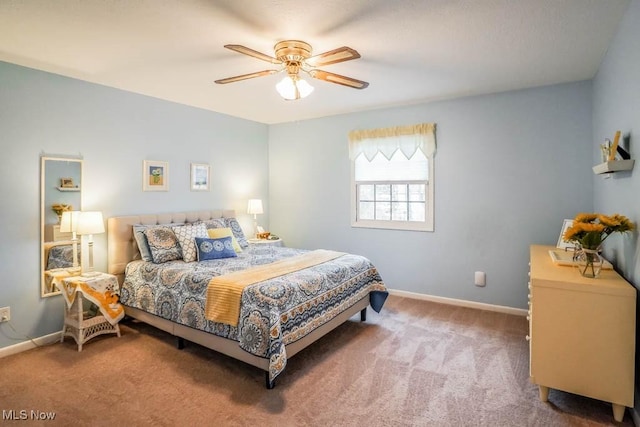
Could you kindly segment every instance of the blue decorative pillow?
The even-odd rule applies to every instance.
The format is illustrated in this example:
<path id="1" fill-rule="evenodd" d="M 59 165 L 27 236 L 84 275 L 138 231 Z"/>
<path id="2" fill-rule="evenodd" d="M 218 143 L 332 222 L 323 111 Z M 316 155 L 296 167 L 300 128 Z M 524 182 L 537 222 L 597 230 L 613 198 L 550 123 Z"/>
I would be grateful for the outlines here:
<path id="1" fill-rule="evenodd" d="M 249 244 L 236 218 L 224 218 L 224 221 L 227 227 L 231 228 L 234 236 L 239 244 L 241 248 L 245 249 L 249 247 Z"/>
<path id="2" fill-rule="evenodd" d="M 233 246 L 231 237 L 226 237 L 214 239 L 196 237 L 195 240 L 198 253 L 198 261 L 228 258 L 237 256 Z"/>

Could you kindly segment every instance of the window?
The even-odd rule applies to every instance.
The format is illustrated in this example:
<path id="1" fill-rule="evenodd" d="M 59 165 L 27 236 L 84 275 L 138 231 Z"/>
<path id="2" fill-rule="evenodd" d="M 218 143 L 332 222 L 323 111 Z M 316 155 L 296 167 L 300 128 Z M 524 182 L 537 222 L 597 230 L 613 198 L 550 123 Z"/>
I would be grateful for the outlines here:
<path id="1" fill-rule="evenodd" d="M 433 176 L 433 159 L 435 152 L 435 124 L 421 124 L 413 126 L 350 132 L 349 136 L 352 184 L 351 222 L 354 227 L 433 231 Z"/>

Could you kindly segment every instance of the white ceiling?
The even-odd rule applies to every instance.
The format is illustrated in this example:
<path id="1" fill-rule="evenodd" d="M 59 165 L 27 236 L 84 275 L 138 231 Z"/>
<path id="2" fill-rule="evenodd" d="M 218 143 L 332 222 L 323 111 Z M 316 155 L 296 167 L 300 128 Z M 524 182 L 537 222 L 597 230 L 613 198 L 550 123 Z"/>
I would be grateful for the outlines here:
<path id="1" fill-rule="evenodd" d="M 588 79 L 594 76 L 630 0 L 179 0 L 0 0 L 0 60 L 269 124 L 421 102 Z M 282 74 L 222 85 L 212 83 L 217 79 L 271 68 L 268 63 L 222 48 L 226 44 L 240 44 L 273 56 L 273 44 L 284 39 L 301 39 L 313 45 L 315 55 L 345 45 L 356 49 L 363 58 L 321 68 L 370 82 L 368 89 L 357 90 L 318 80 L 307 79 L 316 89 L 307 99 L 284 102 L 273 89 Z"/>

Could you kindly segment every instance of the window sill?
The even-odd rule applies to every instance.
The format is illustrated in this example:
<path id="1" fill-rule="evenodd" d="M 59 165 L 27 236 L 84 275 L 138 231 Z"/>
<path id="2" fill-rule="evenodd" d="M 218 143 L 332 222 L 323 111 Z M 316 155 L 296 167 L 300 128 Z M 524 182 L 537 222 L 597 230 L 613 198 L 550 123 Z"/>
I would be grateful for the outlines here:
<path id="1" fill-rule="evenodd" d="M 414 222 L 392 221 L 374 221 L 371 220 L 367 221 L 352 221 L 351 226 L 355 228 L 387 229 L 388 230 L 414 231 L 425 232 L 433 232 L 434 230 L 433 224 L 430 224 L 426 222 Z"/>

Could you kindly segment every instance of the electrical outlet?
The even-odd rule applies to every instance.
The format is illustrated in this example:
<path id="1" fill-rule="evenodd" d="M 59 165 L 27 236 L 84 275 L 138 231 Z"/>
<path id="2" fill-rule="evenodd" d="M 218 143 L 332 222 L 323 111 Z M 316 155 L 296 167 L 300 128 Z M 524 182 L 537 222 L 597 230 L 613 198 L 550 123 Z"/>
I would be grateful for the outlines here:
<path id="1" fill-rule="evenodd" d="M 4 308 L 0 308 L 0 322 L 5 322 L 9 321 L 11 317 L 10 314 L 10 307 L 2 307 Z"/>

